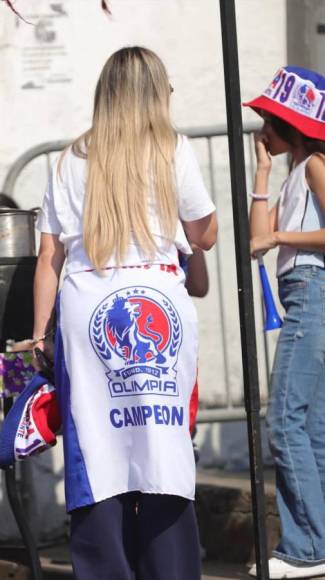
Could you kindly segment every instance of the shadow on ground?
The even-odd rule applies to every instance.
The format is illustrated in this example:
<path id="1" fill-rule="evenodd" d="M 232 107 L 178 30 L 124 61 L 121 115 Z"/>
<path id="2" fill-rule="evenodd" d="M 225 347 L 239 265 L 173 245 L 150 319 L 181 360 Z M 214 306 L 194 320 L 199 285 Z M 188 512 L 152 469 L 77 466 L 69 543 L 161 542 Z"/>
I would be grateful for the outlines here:
<path id="1" fill-rule="evenodd" d="M 240 566 L 230 565 L 226 565 L 219 562 L 204 562 L 202 572 L 203 571 L 202 580 L 226 580 L 230 579 L 235 580 L 248 580 L 250 577 L 247 572 L 247 567 L 244 565 Z"/>

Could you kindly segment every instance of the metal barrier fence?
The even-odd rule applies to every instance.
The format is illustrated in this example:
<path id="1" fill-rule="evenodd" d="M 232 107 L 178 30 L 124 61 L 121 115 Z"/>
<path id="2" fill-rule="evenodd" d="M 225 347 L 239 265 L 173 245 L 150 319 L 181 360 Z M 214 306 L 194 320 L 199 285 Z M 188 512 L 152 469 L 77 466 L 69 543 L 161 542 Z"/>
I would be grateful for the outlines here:
<path id="1" fill-rule="evenodd" d="M 224 372 L 225 402 L 217 408 L 200 409 L 198 416 L 198 423 L 209 423 L 242 420 L 247 418 L 242 400 L 240 404 L 233 402 L 229 381 L 230 371 L 230 359 L 229 346 L 226 334 L 225 307 L 226 301 L 226 290 L 223 283 L 222 268 L 222 245 L 217 243 L 215 251 L 216 261 L 215 267 L 218 282 L 217 303 L 220 316 L 220 330 L 223 365 Z M 16 183 L 24 168 L 36 158 L 45 157 L 47 175 L 49 174 L 51 165 L 51 154 L 62 151 L 71 141 L 65 140 L 46 142 L 31 148 L 19 157 L 11 166 L 2 185 L 2 192 L 14 197 Z M 227 126 L 224 124 L 211 127 L 193 128 L 180 131 L 195 141 L 204 143 L 208 185 L 212 198 L 218 209 L 218 199 L 216 183 L 216 167 L 214 145 L 214 140 L 223 137 L 227 137 Z M 254 155 L 253 134 L 261 125 L 251 123 L 244 126 L 244 140 L 245 146 L 248 178 L 253 182 L 254 170 Z M 268 385 L 270 355 L 268 341 L 264 334 L 263 341 L 263 352 L 265 379 Z M 262 406 L 261 415 L 265 415 L 265 407 Z M 263 310 L 262 300 L 259 307 Z M 247 215 L 242 217 L 247 220 Z"/>

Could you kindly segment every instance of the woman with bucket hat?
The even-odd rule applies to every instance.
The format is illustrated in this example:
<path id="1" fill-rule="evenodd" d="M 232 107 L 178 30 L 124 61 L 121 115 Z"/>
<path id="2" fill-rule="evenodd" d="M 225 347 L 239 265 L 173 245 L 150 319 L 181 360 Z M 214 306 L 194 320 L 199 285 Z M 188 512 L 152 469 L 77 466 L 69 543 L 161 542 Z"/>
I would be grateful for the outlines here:
<path id="1" fill-rule="evenodd" d="M 270 397 L 266 421 L 268 434 L 276 471 L 276 496 L 282 531 L 280 540 L 269 562 L 270 578 L 308 578 L 325 574 L 325 253 L 325 78 L 317 73 L 297 67 L 284 67 L 279 70 L 263 94 L 245 105 L 254 109 L 265 120 L 262 130 L 254 136 L 257 165 L 250 215 L 251 233 L 251 253 L 253 257 L 278 247 L 277 272 L 280 300 L 285 310 L 284 322 L 279 336 L 271 378 Z M 290 174 L 283 185 L 276 205 L 270 211 L 268 207 L 268 182 L 272 164 L 271 157 L 283 153 L 290 153 L 292 161 Z M 252 566 L 250 574 L 256 577 L 256 566 Z"/>

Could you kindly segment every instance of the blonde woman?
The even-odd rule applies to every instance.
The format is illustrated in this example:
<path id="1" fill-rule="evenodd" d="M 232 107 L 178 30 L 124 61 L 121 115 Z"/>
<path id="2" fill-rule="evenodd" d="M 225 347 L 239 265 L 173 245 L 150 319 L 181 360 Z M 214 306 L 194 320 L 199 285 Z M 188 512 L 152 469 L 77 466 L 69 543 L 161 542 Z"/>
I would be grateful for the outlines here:
<path id="1" fill-rule="evenodd" d="M 111 580 L 200 580 L 199 544 L 193 505 L 195 482 L 195 467 L 189 427 L 189 405 L 196 378 L 197 356 L 197 323 L 195 310 L 184 286 L 184 274 L 178 263 L 178 252 L 190 254 L 190 242 L 207 251 L 215 242 L 217 233 L 215 209 L 204 186 L 197 163 L 187 139 L 176 134 L 171 124 L 169 110 L 171 88 L 164 65 L 152 51 L 139 47 L 120 49 L 109 58 L 102 71 L 96 89 L 92 128 L 67 149 L 53 168 L 38 224 L 42 235 L 35 281 L 35 338 L 43 337 L 50 325 L 62 266 L 65 261 L 65 278 L 57 301 L 56 382 L 63 422 L 67 511 L 71 513 L 71 550 L 76 580 L 106 579 Z M 37 346 L 45 348 L 41 338 Z"/>

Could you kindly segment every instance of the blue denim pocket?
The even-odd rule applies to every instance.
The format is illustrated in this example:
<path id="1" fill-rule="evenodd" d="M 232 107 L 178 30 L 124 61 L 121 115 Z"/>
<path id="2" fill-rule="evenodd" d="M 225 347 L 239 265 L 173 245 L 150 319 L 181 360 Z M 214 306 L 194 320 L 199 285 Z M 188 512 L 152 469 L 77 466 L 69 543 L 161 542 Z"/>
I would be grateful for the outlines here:
<path id="1" fill-rule="evenodd" d="M 293 321 L 295 320 L 299 322 L 301 314 L 305 310 L 306 298 L 306 290 L 308 282 L 305 280 L 294 278 L 288 278 L 281 281 L 279 285 L 279 297 L 282 305 L 286 313 L 286 317 L 290 317 Z"/>

